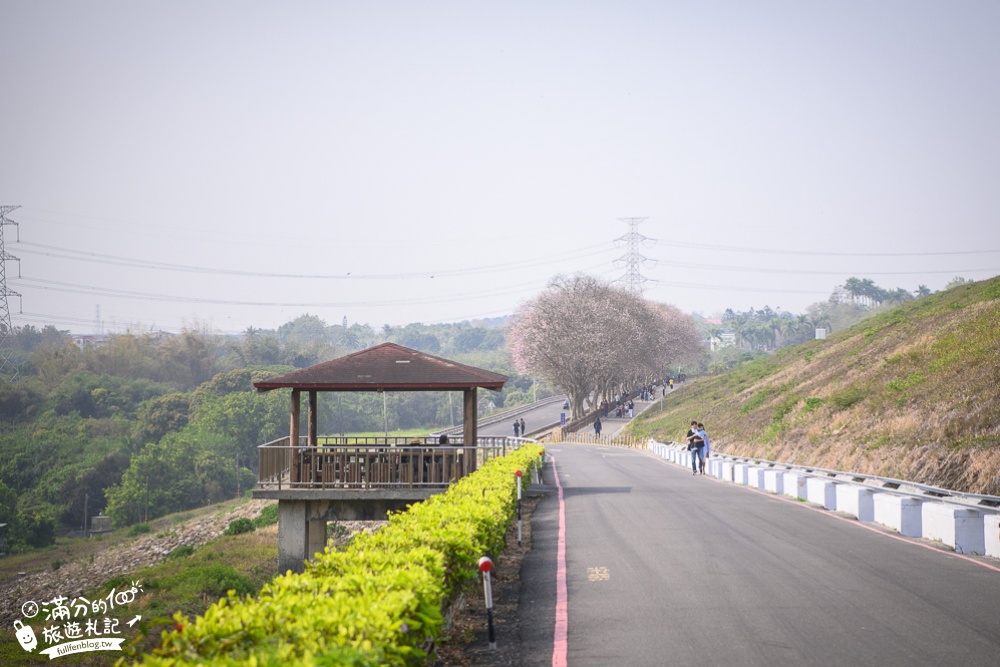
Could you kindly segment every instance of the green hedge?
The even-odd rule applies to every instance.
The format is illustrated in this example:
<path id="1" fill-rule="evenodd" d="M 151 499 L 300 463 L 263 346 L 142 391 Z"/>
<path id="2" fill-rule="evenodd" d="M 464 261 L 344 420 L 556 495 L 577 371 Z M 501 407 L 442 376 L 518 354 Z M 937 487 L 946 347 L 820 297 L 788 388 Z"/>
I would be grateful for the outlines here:
<path id="1" fill-rule="evenodd" d="M 148 666 L 213 665 L 351 665 L 359 667 L 424 664 L 433 639 L 439 635 L 443 621 L 442 610 L 465 582 L 478 575 L 477 562 L 482 555 L 496 556 L 502 550 L 507 529 L 516 511 L 516 469 L 529 470 L 542 451 L 539 445 L 526 445 L 518 451 L 489 462 L 478 471 L 454 484 L 447 491 L 390 516 L 388 525 L 375 533 L 358 535 L 345 551 L 325 551 L 301 574 L 286 573 L 269 583 L 256 598 L 240 598 L 232 592 L 192 622 L 178 613 L 174 618 L 178 629 L 164 633 L 161 646 L 139 660 Z"/>

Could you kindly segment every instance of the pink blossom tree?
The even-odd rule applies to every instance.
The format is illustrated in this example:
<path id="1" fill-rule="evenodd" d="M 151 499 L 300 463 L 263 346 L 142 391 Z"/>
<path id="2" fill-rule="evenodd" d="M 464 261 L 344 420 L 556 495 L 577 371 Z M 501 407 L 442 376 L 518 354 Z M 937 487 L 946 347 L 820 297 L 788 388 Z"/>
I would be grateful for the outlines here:
<path id="1" fill-rule="evenodd" d="M 622 391 L 648 383 L 661 375 L 672 361 L 700 350 L 701 342 L 694 320 L 673 306 L 651 303 L 626 290 L 612 286 L 590 275 L 555 278 L 547 290 L 521 306 L 515 313 L 507 334 L 515 365 L 519 372 L 533 374 L 546 378 L 568 394 L 573 418 L 583 415 L 603 399 L 611 400 Z"/>

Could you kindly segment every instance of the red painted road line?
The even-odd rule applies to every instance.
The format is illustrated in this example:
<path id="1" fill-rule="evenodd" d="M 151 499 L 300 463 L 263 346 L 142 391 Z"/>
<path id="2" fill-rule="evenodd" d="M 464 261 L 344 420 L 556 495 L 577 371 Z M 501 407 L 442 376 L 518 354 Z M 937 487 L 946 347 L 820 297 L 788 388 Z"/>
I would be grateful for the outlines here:
<path id="1" fill-rule="evenodd" d="M 559 523 L 557 545 L 557 557 L 555 623 L 552 663 L 553 667 L 567 667 L 568 604 L 567 587 L 566 548 L 566 528 L 564 495 L 555 463 L 555 458 L 550 455 L 553 466 L 553 473 L 558 494 L 559 512 Z"/>

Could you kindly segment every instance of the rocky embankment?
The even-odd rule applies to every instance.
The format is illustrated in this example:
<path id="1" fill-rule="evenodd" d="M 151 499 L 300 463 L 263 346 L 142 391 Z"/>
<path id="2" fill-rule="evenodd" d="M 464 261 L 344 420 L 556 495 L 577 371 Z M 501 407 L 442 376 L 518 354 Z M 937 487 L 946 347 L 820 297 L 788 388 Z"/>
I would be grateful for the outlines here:
<path id="1" fill-rule="evenodd" d="M 127 576 L 146 566 L 162 561 L 174 549 L 186 545 L 197 547 L 221 535 L 233 520 L 241 518 L 256 518 L 264 506 L 273 501 L 252 500 L 223 514 L 194 520 L 155 534 L 143 535 L 130 542 L 112 547 L 89 558 L 66 563 L 57 570 L 49 570 L 30 574 L 0 583 L 0 624 L 8 625 L 21 618 L 21 605 L 29 600 L 39 603 L 60 595 L 71 599 L 104 583 L 115 576 Z"/>

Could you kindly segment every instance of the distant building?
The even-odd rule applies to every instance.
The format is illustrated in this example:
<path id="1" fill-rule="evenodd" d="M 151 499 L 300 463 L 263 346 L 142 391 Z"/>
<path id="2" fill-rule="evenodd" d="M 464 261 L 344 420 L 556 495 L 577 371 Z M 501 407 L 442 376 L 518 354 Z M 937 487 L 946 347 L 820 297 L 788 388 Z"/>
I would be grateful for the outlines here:
<path id="1" fill-rule="evenodd" d="M 732 330 L 723 330 L 716 335 L 710 334 L 708 338 L 708 344 L 711 351 L 716 351 L 723 348 L 736 346 L 736 333 Z"/>
<path id="2" fill-rule="evenodd" d="M 72 335 L 72 341 L 79 349 L 84 350 L 99 347 L 105 343 L 107 339 L 107 336 L 89 335 Z"/>

